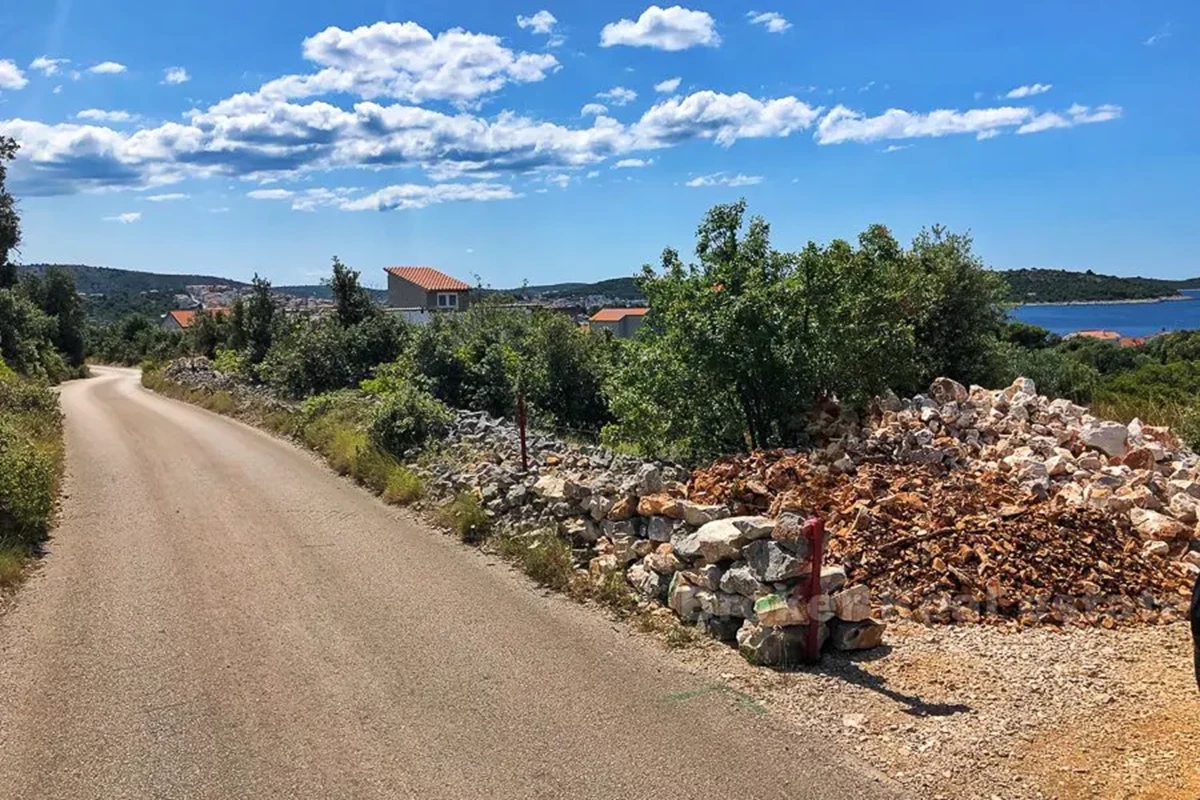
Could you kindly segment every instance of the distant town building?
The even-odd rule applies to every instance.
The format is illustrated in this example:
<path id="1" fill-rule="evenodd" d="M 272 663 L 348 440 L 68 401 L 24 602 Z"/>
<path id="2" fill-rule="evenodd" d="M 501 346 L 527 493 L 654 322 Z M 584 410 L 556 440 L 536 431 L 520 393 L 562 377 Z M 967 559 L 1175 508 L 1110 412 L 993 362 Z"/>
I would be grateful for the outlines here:
<path id="1" fill-rule="evenodd" d="M 628 339 L 632 338 L 644 322 L 644 318 L 650 309 L 642 307 L 630 308 L 603 308 L 596 312 L 589 320 L 589 326 L 591 330 L 596 331 L 607 330 L 612 332 L 615 337 Z"/>
<path id="2" fill-rule="evenodd" d="M 469 304 L 469 292 L 471 288 L 468 284 L 430 267 L 412 266 L 394 266 L 385 268 L 388 278 L 388 305 L 390 309 L 426 312 L 435 311 L 463 311 Z"/>
<path id="3" fill-rule="evenodd" d="M 191 327 L 196 313 L 195 309 L 181 309 L 168 312 L 162 319 L 161 325 L 164 329 L 171 330 L 183 330 Z"/>
<path id="4" fill-rule="evenodd" d="M 202 313 L 224 316 L 230 314 L 230 309 L 222 307 L 203 309 L 179 309 L 173 310 L 164 315 L 160 326 L 167 330 L 184 330 L 189 328 L 194 324 L 196 315 Z"/>

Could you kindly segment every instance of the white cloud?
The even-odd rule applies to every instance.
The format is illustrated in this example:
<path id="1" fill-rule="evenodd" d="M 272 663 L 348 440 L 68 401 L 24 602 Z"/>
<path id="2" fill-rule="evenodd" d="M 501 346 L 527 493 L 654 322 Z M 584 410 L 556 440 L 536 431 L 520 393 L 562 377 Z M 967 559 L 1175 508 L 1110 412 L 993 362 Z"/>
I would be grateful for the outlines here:
<path id="1" fill-rule="evenodd" d="M 88 68 L 86 71 L 93 74 L 119 74 L 127 71 L 127 67 L 117 62 L 110 61 L 106 61 Z"/>
<path id="2" fill-rule="evenodd" d="M 1017 130 L 1017 134 L 1027 134 L 1062 128 L 1070 128 L 1077 125 L 1098 123 L 1118 119 L 1123 115 L 1123 109 L 1119 106 L 1108 104 L 1093 108 L 1074 103 L 1065 113 L 1049 112 L 1039 114 Z"/>
<path id="3" fill-rule="evenodd" d="M 1048 84 L 1034 83 L 1036 84 L 1018 86 L 1005 94 L 1004 97 L 1008 99 L 1019 99 L 1039 95 L 1048 92 L 1053 88 L 1053 84 Z"/>
<path id="4" fill-rule="evenodd" d="M 677 5 L 664 9 L 652 4 L 640 16 L 636 22 L 628 19 L 605 25 L 601 32 L 600 44 L 603 48 L 619 45 L 638 47 L 648 47 L 669 51 L 680 51 L 696 46 L 718 46 L 721 40 L 716 31 L 714 19 L 706 12 L 687 9 Z"/>
<path id="5" fill-rule="evenodd" d="M 290 190 L 279 188 L 274 189 L 261 189 L 253 190 L 247 193 L 247 197 L 258 200 L 283 200 L 292 198 L 295 193 Z"/>
<path id="6" fill-rule="evenodd" d="M 34 59 L 29 65 L 29 69 L 39 72 L 45 77 L 49 77 L 58 73 L 60 68 L 63 64 L 69 63 L 69 59 L 61 58 L 51 58 L 45 55 L 43 55 Z"/>
<path id="7" fill-rule="evenodd" d="M 549 183 L 557 186 L 561 189 L 566 189 L 573 178 L 569 175 L 564 173 L 561 173 L 548 176 L 544 179 L 546 183 Z"/>
<path id="8" fill-rule="evenodd" d="M 516 19 L 518 26 L 523 29 L 530 29 L 533 33 L 545 35 L 552 34 L 558 21 L 548 10 L 540 10 L 529 17 L 518 15 Z"/>
<path id="9" fill-rule="evenodd" d="M 52 89 L 52 93 L 56 95 L 61 94 L 62 89 L 62 85 L 57 85 Z"/>
<path id="10" fill-rule="evenodd" d="M 598 177 L 601 173 L 597 170 L 591 170 L 586 173 L 585 178 L 592 179 Z"/>
<path id="11" fill-rule="evenodd" d="M 177 193 L 170 193 L 151 195 L 146 197 L 145 200 L 149 202 L 153 202 L 157 203 L 162 202 L 169 202 L 187 199 L 191 196 L 189 194 L 176 192 Z"/>
<path id="12" fill-rule="evenodd" d="M 872 142 L 881 140 L 932 137 L 968 133 L 978 134 L 990 130 L 1015 127 L 1028 121 L 1034 115 L 1031 108 L 1004 107 L 963 111 L 942 109 L 926 113 L 916 113 L 898 109 L 891 109 L 875 117 L 867 117 L 860 113 L 840 105 L 830 111 L 819 123 L 815 140 L 821 144 L 837 144 L 847 142 Z"/>
<path id="13" fill-rule="evenodd" d="M 165 68 L 162 83 L 166 85 L 177 85 L 185 83 L 189 81 L 191 77 L 185 68 L 178 66 Z"/>
<path id="14" fill-rule="evenodd" d="M 685 186 L 694 188 L 718 186 L 737 187 L 756 185 L 763 181 L 763 177 L 743 174 L 730 175 L 724 172 L 718 172 L 710 174 L 698 176 L 686 182 Z"/>
<path id="15" fill-rule="evenodd" d="M 613 88 L 596 94 L 597 99 L 605 100 L 616 106 L 623 106 L 635 100 L 638 96 L 636 91 L 622 86 L 617 86 Z"/>
<path id="16" fill-rule="evenodd" d="M 377 210 L 381 211 L 415 209 L 438 203 L 461 201 L 485 201 L 514 199 L 521 196 L 508 185 L 487 183 L 443 183 L 434 185 L 406 184 L 389 186 L 357 200 L 341 202 L 338 207 L 345 211 Z"/>
<path id="17" fill-rule="evenodd" d="M 209 213 L 217 214 L 228 213 L 231 209 L 228 207 L 217 207 L 208 209 Z"/>
<path id="18" fill-rule="evenodd" d="M 1175 27 L 1173 23 L 1168 23 L 1160 27 L 1157 31 L 1142 42 L 1144 46 L 1152 47 L 1163 43 L 1173 35 Z"/>
<path id="19" fill-rule="evenodd" d="M 811 126 L 821 111 L 791 96 L 769 100 L 760 100 L 743 93 L 730 95 L 707 91 L 701 91 L 682 98 L 671 98 L 651 107 L 633 128 L 634 136 L 642 147 L 663 147 L 693 138 L 711 138 L 723 146 L 730 146 L 739 139 L 750 138 L 782 137 Z"/>
<path id="20" fill-rule="evenodd" d="M 608 107 L 600 103 L 588 103 L 581 108 L 580 115 L 583 116 L 597 116 L 605 114 L 609 111 Z"/>
<path id="21" fill-rule="evenodd" d="M 123 224 L 130 224 L 139 221 L 142 217 L 141 212 L 126 212 L 114 216 L 104 217 L 102 221 L 113 222 L 117 222 Z"/>
<path id="22" fill-rule="evenodd" d="M 614 169 L 633 168 L 640 168 L 649 166 L 654 163 L 654 159 L 628 158 L 617 161 L 613 166 Z"/>
<path id="23" fill-rule="evenodd" d="M 890 153 L 902 151 L 908 149 L 909 149 L 913 146 L 909 144 L 901 145 L 892 144 L 883 149 L 882 152 L 886 153 Z"/>
<path id="24" fill-rule="evenodd" d="M 0 89 L 19 90 L 23 88 L 28 84 L 28 80 L 21 69 L 17 65 L 14 61 L 7 59 L 0 59 Z"/>
<path id="25" fill-rule="evenodd" d="M 760 24 L 764 26 L 769 33 L 783 33 L 793 25 L 777 12 L 763 12 L 749 11 L 746 16 L 752 24 Z"/>
<path id="26" fill-rule="evenodd" d="M 678 88 L 681 82 L 681 78 L 675 77 L 660 82 L 654 85 L 654 90 L 659 93 L 664 93 L 669 94 L 675 92 Z"/>
<path id="27" fill-rule="evenodd" d="M 857 90 L 861 93 L 870 92 L 875 86 L 877 82 L 873 80 L 862 86 Z"/>
<path id="28" fill-rule="evenodd" d="M 503 46 L 498 36 L 473 33 L 457 28 L 434 35 L 414 22 L 393 23 L 381 22 L 347 31 L 333 26 L 303 41 L 303 56 L 323 68 L 312 75 L 289 75 L 267 83 L 256 94 L 267 100 L 305 97 L 337 93 L 353 93 L 367 99 L 394 98 L 418 103 L 437 98 L 465 106 L 478 102 L 481 97 L 496 92 L 509 82 L 538 82 L 560 66 L 556 58 L 547 54 L 516 53 Z"/>
<path id="29" fill-rule="evenodd" d="M 123 110 L 111 111 L 92 108 L 79 111 L 75 116 L 79 119 L 113 124 L 130 122 L 136 119 L 135 115 Z"/>

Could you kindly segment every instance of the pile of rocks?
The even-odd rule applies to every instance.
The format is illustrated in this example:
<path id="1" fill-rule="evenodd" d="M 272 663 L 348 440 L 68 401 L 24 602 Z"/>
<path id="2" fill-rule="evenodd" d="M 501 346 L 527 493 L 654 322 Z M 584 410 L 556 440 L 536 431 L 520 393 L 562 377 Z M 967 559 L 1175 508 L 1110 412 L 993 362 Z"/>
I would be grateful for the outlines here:
<path id="1" fill-rule="evenodd" d="M 212 392 L 224 391 L 236 398 L 250 400 L 268 407 L 276 407 L 281 409 L 292 408 L 289 404 L 277 398 L 266 386 L 250 384 L 237 375 L 219 370 L 214 367 L 211 360 L 204 356 L 178 358 L 170 362 L 163 370 L 163 376 L 170 381 L 188 389 Z"/>
<path id="2" fill-rule="evenodd" d="M 827 444 L 806 455 L 790 452 L 761 453 L 722 460 L 693 476 L 688 495 L 701 501 L 730 504 L 737 513 L 801 511 L 821 514 L 834 528 L 833 553 L 844 560 L 852 582 L 866 580 L 887 609 L 935 622 L 965 619 L 1010 620 L 1022 624 L 1115 624 L 1174 620 L 1200 568 L 1200 542 L 1195 534 L 1200 493 L 1197 458 L 1162 428 L 1097 420 L 1079 405 L 1038 395 L 1029 379 L 1020 379 L 1005 390 L 991 391 L 939 378 L 925 395 L 906 400 L 881 397 L 867 422 L 827 416 L 809 431 Z"/>
<path id="3" fill-rule="evenodd" d="M 648 462 L 592 446 L 573 445 L 543 434 L 529 437 L 530 469 L 521 470 L 519 437 L 514 425 L 481 413 L 459 412 L 441 446 L 441 457 L 421 468 L 437 494 L 475 490 L 500 528 L 537 537 L 550 529 L 571 539 L 578 565 L 597 584 L 620 572 L 649 608 L 669 608 L 685 623 L 696 624 L 723 641 L 737 642 L 742 653 L 757 663 L 779 665 L 798 662 L 810 623 L 818 626 L 818 640 L 839 649 L 866 649 L 880 644 L 885 625 L 871 617 L 871 599 L 866 584 L 849 585 L 844 568 L 825 566 L 816 599 L 809 602 L 812 561 L 808 540 L 798 535 L 801 519 L 795 515 L 732 517 L 726 504 L 694 502 L 687 497 L 689 473 L 676 465 Z"/>

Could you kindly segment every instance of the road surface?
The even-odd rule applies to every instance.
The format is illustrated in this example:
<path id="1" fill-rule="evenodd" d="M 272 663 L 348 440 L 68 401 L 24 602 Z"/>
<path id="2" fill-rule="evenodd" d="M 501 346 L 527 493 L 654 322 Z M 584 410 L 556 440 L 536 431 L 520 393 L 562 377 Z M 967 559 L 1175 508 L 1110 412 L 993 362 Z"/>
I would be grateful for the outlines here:
<path id="1" fill-rule="evenodd" d="M 538 592 L 501 564 L 431 531 L 333 474 L 304 451 L 236 422 L 150 394 L 132 370 L 96 369 L 97 377 L 63 386 L 68 468 L 63 514 L 43 566 L 0 620 L 0 794 L 7 798 L 673 798 L 855 798 L 884 796 L 883 786 L 869 770 L 824 741 L 806 741 L 735 703 L 674 663 L 644 637 L 627 635 L 595 611 Z"/>

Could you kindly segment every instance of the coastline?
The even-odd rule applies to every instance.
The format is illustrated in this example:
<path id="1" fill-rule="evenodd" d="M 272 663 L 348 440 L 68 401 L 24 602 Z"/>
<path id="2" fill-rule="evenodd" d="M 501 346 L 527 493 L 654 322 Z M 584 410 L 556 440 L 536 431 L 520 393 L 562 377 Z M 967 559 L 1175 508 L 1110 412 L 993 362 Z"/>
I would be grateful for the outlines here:
<path id="1" fill-rule="evenodd" d="M 1198 299 L 1195 295 L 1177 294 L 1155 298 L 1104 300 L 1056 301 L 1050 302 L 1033 302 L 1017 303 L 1016 307 L 1076 306 L 1107 305 L 1148 304 L 1167 302 L 1192 301 Z"/>

